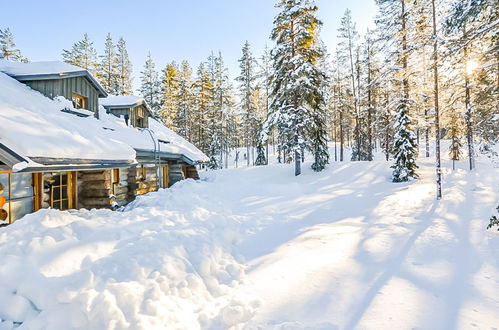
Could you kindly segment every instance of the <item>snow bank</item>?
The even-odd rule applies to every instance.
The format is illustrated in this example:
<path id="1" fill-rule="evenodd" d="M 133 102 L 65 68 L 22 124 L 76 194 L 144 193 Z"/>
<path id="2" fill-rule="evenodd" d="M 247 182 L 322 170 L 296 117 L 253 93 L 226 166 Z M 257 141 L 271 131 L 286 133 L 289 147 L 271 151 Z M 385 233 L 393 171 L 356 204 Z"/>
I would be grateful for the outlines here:
<path id="1" fill-rule="evenodd" d="M 135 160 L 135 152 L 131 147 L 120 141 L 112 138 L 102 127 L 102 123 L 93 117 L 81 118 L 71 114 L 61 112 L 65 107 L 77 112 L 79 111 L 72 108 L 71 102 L 61 98 L 52 100 L 12 78 L 0 72 L 0 142 L 25 157 L 40 157 L 113 160 Z"/>
<path id="2" fill-rule="evenodd" d="M 419 157 L 418 162 L 421 178 L 410 183 L 396 184 L 390 182 L 391 170 L 385 161 L 332 163 L 324 172 L 314 173 L 307 162 L 300 177 L 293 177 L 292 165 L 276 165 L 200 173 L 204 181 L 185 180 L 170 188 L 140 197 L 121 213 L 104 210 L 66 212 L 42 210 L 0 230 L 0 316 L 6 328 L 21 324 L 29 329 L 309 329 L 489 329 L 499 325 L 499 265 L 497 261 L 499 233 L 485 229 L 499 199 L 499 168 L 494 168 L 491 159 L 483 157 L 477 160 L 477 170 L 469 173 L 466 160 L 458 162 L 453 172 L 447 153 L 443 153 L 443 200 L 435 200 L 434 159 Z"/>
<path id="3" fill-rule="evenodd" d="M 234 296 L 234 289 L 244 281 L 244 267 L 233 255 L 233 244 L 238 242 L 240 218 L 222 205 L 214 205 L 196 192 L 200 184 L 188 179 L 171 189 L 140 197 L 122 213 L 103 210 L 64 212 L 53 210 L 42 210 L 23 219 L 0 231 L 0 257 L 2 264 L 0 272 L 0 328 L 21 324 L 28 329 L 194 329 L 207 328 L 220 329 L 238 325 L 252 317 L 256 304 L 247 298 Z"/>

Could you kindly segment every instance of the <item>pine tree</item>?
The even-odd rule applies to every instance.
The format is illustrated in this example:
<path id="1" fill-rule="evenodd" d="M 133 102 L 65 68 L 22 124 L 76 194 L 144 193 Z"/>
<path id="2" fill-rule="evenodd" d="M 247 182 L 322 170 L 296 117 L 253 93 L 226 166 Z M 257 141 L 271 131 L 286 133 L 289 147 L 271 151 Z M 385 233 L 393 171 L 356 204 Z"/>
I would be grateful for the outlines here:
<path id="1" fill-rule="evenodd" d="M 178 68 L 175 62 L 173 62 L 165 66 L 167 67 L 163 70 L 162 93 L 162 103 L 160 112 L 160 116 L 167 127 L 168 127 L 175 131 L 178 131 L 178 127 L 174 126 L 177 122 L 176 117 L 178 111 L 177 106 L 178 102 L 176 98 L 179 96 L 179 87 Z"/>
<path id="2" fill-rule="evenodd" d="M 215 57 L 215 68 L 213 86 L 213 116 L 214 128 L 220 137 L 220 148 L 219 155 L 221 168 L 224 163 L 227 168 L 228 166 L 228 162 L 229 148 L 234 144 L 231 140 L 228 124 L 234 105 L 233 94 L 234 96 L 233 88 L 229 78 L 227 66 L 226 68 L 221 52 L 219 52 L 218 56 Z M 213 129 L 211 134 L 214 134 Z"/>
<path id="3" fill-rule="evenodd" d="M 208 154 L 211 143 L 210 142 L 212 137 L 209 136 L 209 122 L 208 117 L 213 98 L 213 84 L 209 73 L 206 67 L 206 63 L 201 63 L 197 70 L 197 76 L 194 85 L 194 91 L 195 105 L 192 118 L 192 136 L 191 141 L 203 151 Z"/>
<path id="4" fill-rule="evenodd" d="M 464 102 L 467 145 L 470 170 L 474 169 L 474 146 L 477 123 L 485 123 L 485 135 L 481 138 L 496 140 L 499 133 L 499 129 L 495 128 L 492 120 L 492 114 L 497 110 L 497 100 L 499 96 L 499 60 L 497 27 L 499 26 L 499 6 L 495 0 L 453 0 L 450 5 L 450 9 L 447 15 L 444 27 L 452 45 L 449 53 L 460 56 L 461 73 L 464 77 Z M 480 81 L 478 80 L 471 64 L 477 64 L 477 58 L 473 57 L 478 57 L 487 70 L 479 70 Z M 477 85 L 475 96 L 472 89 L 473 85 Z M 492 123 L 492 130 L 487 129 L 488 123 Z M 492 137 L 488 134 L 493 131 Z"/>
<path id="5" fill-rule="evenodd" d="M 255 82 L 257 78 L 255 71 L 256 65 L 256 61 L 251 52 L 250 44 L 247 40 L 242 49 L 242 56 L 239 60 L 240 66 L 240 76 L 235 79 L 240 83 L 239 88 L 241 101 L 240 105 L 243 122 L 244 136 L 247 158 L 247 166 L 250 166 L 250 150 L 254 145 L 256 134 L 255 128 L 258 123 L 257 119 L 255 99 L 254 97 L 255 89 Z"/>
<path id="6" fill-rule="evenodd" d="M 6 30 L 0 30 L 0 59 L 3 59 L 11 61 L 20 62 L 28 62 L 27 58 L 22 55 L 20 50 L 16 48 L 16 44 L 15 44 L 13 35 L 9 28 L 4 29 Z"/>
<path id="7" fill-rule="evenodd" d="M 273 51 L 273 60 L 275 73 L 273 84 L 271 111 L 264 126 L 264 131 L 268 132 L 271 127 L 275 126 L 278 130 L 280 145 L 286 155 L 285 161 L 289 162 L 293 157 L 295 164 L 295 175 L 301 174 L 301 168 L 302 152 L 307 149 L 315 152 L 320 149 L 313 145 L 317 143 L 321 143 L 322 139 L 311 140 L 311 137 L 326 132 L 317 130 L 323 125 L 318 121 L 323 118 L 317 114 L 324 110 L 322 88 L 326 78 L 324 73 L 319 70 L 316 64 L 323 54 L 318 42 L 318 34 L 322 22 L 316 17 L 317 7 L 312 0 L 280 0 L 276 6 L 281 10 L 274 21 L 274 28 L 272 32 L 272 39 L 276 41 L 276 46 Z M 327 163 L 327 149 L 325 154 L 313 154 L 317 163 Z"/>
<path id="8" fill-rule="evenodd" d="M 188 62 L 184 60 L 181 64 L 178 76 L 178 84 L 177 95 L 175 95 L 176 105 L 177 112 L 174 117 L 174 125 L 177 129 L 178 134 L 187 139 L 192 140 L 193 128 L 192 116 L 191 112 L 195 107 L 195 101 L 193 93 L 192 71 Z"/>
<path id="9" fill-rule="evenodd" d="M 340 32 L 339 38 L 342 40 L 339 44 L 342 62 L 344 62 L 350 69 L 349 75 L 350 81 L 350 92 L 352 96 L 352 108 L 355 121 L 355 126 L 354 130 L 355 140 L 354 148 L 352 150 L 352 160 L 360 160 L 364 159 L 362 154 L 363 152 L 361 134 L 362 129 L 361 124 L 361 116 L 359 106 L 359 78 L 356 83 L 356 70 L 359 74 L 359 62 L 357 56 L 357 63 L 355 60 L 355 51 L 359 49 L 356 43 L 358 38 L 359 38 L 355 23 L 353 23 L 351 16 L 351 12 L 348 8 L 341 20 L 341 25 L 338 31 Z"/>
<path id="10" fill-rule="evenodd" d="M 140 92 L 151 109 L 156 116 L 160 109 L 160 104 L 161 88 L 159 79 L 158 74 L 155 69 L 155 65 L 152 58 L 149 52 L 144 67 L 144 69 L 141 73 L 141 85 Z"/>
<path id="11" fill-rule="evenodd" d="M 380 14 L 377 20 L 378 28 L 385 32 L 394 45 L 393 50 L 387 56 L 395 58 L 394 68 L 394 81 L 399 88 L 400 92 L 400 96 L 395 99 L 396 125 L 392 154 L 393 153 L 395 159 L 395 163 L 392 167 L 394 170 L 392 177 L 394 182 L 403 182 L 408 181 L 412 178 L 417 178 L 416 169 L 418 168 L 416 164 L 417 148 L 416 137 L 412 130 L 411 121 L 409 114 L 409 107 L 411 103 L 410 95 L 409 70 L 409 56 L 411 52 L 408 39 L 409 33 L 407 0 L 377 0 L 380 10 Z"/>
<path id="12" fill-rule="evenodd" d="M 87 70 L 94 75 L 96 74 L 97 66 L 97 53 L 87 33 L 85 33 L 83 39 L 83 40 L 77 42 L 72 46 L 71 50 L 63 50 L 62 56 L 64 62 L 83 68 Z"/>
<path id="13" fill-rule="evenodd" d="M 128 57 L 128 53 L 126 47 L 126 43 L 124 39 L 120 38 L 117 44 L 117 84 L 117 95 L 133 95 L 132 82 L 132 64 Z"/>
<path id="14" fill-rule="evenodd" d="M 267 45 L 265 47 L 259 63 L 260 69 L 258 76 L 258 85 L 262 93 L 260 93 L 263 112 L 262 125 L 268 115 L 270 107 L 270 101 L 271 91 L 273 72 L 272 63 L 272 59 L 270 51 Z M 275 154 L 275 130 L 271 129 L 270 136 L 271 142 Z M 266 160 L 269 156 L 269 142 L 267 139 L 266 148 Z"/>
<path id="15" fill-rule="evenodd" d="M 101 61 L 99 65 L 99 71 L 97 72 L 97 76 L 100 82 L 108 94 L 119 95 L 119 79 L 118 62 L 119 60 L 116 54 L 116 48 L 113 42 L 112 37 L 110 33 L 108 33 L 106 39 L 104 51 L 104 54 L 99 57 L 101 57 Z"/>

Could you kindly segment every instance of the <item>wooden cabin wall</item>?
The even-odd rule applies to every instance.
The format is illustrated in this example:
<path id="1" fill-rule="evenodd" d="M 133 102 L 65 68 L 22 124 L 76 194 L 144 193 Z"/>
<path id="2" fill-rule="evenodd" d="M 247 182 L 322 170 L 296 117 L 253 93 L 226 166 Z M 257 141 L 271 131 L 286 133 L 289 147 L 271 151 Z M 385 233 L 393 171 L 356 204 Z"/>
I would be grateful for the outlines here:
<path id="1" fill-rule="evenodd" d="M 184 175 L 183 169 L 181 164 L 169 164 L 169 169 L 168 173 L 169 177 L 169 187 L 182 180 L 185 178 Z"/>
<path id="2" fill-rule="evenodd" d="M 129 202 L 128 197 L 129 186 L 128 185 L 128 178 L 130 169 L 128 168 L 121 168 L 123 169 L 119 169 L 119 184 L 114 189 L 115 200 L 118 206 L 123 206 L 127 204 Z"/>
<path id="3" fill-rule="evenodd" d="M 87 98 L 87 104 L 86 108 L 96 114 L 98 113 L 98 98 L 99 92 L 85 77 L 81 76 L 82 77 L 73 77 L 61 79 L 22 81 L 25 84 L 35 90 L 52 99 L 58 96 L 62 96 L 71 101 L 73 92 Z"/>
<path id="4" fill-rule="evenodd" d="M 132 201 L 136 196 L 145 194 L 149 192 L 157 191 L 158 187 L 157 167 L 146 167 L 138 166 L 133 168 L 130 168 L 128 176 L 129 194 L 129 201 Z"/>
<path id="5" fill-rule="evenodd" d="M 196 166 L 192 165 L 185 165 L 185 168 L 186 178 L 190 178 L 195 180 L 199 180 L 200 179 L 199 174 L 197 170 Z"/>
<path id="6" fill-rule="evenodd" d="M 103 170 L 87 171 L 80 171 L 77 175 L 77 187 L 78 191 L 77 198 L 77 208 L 83 208 L 87 209 L 98 208 L 110 208 L 115 198 L 109 198 L 112 194 L 111 173 L 109 169 L 101 169 Z"/>

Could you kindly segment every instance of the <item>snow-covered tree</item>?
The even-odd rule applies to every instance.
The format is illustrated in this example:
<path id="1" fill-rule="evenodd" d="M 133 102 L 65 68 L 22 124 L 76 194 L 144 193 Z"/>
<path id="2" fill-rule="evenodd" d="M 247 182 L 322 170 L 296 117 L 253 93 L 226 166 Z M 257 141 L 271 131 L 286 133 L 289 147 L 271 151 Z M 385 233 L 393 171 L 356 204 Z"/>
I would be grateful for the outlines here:
<path id="1" fill-rule="evenodd" d="M 27 58 L 22 55 L 21 52 L 16 46 L 13 35 L 9 28 L 4 29 L 6 30 L 0 30 L 0 59 L 5 59 L 10 61 L 23 62 L 28 62 Z"/>
<path id="2" fill-rule="evenodd" d="M 165 125 L 175 131 L 178 131 L 178 129 L 175 125 L 177 122 L 176 118 L 177 114 L 177 107 L 178 103 L 177 98 L 179 95 L 179 85 L 178 68 L 176 62 L 171 62 L 173 63 L 169 63 L 163 71 L 161 109 L 159 114 Z"/>
<path id="3" fill-rule="evenodd" d="M 71 50 L 63 50 L 62 56 L 64 62 L 83 68 L 87 70 L 94 75 L 96 74 L 97 66 L 97 53 L 87 33 L 85 33 L 83 39 L 77 42 L 72 46 Z"/>
<path id="4" fill-rule="evenodd" d="M 104 88 L 109 94 L 118 95 L 119 93 L 119 73 L 118 66 L 119 60 L 116 54 L 116 47 L 113 42 L 112 37 L 109 32 L 106 37 L 106 40 L 104 48 L 104 53 L 100 56 L 101 60 L 98 67 L 97 77 Z"/>
<path id="5" fill-rule="evenodd" d="M 120 38 L 117 44 L 117 89 L 116 91 L 118 95 L 133 95 L 132 80 L 132 64 L 129 58 L 128 53 L 126 47 L 126 43 L 124 39 Z"/>
<path id="6" fill-rule="evenodd" d="M 160 109 L 161 91 L 161 83 L 158 77 L 158 73 L 155 69 L 155 65 L 150 53 L 149 52 L 144 66 L 144 69 L 141 73 L 141 83 L 140 92 L 141 94 L 149 105 L 154 114 L 157 115 Z"/>
<path id="7" fill-rule="evenodd" d="M 255 160 L 254 165 L 259 166 L 263 165 L 267 165 L 267 160 L 265 154 L 265 149 L 263 144 L 261 140 L 260 139 L 257 141 L 256 150 L 257 156 Z"/>
<path id="8" fill-rule="evenodd" d="M 192 113 L 192 130 L 193 132 L 191 141 L 205 153 L 209 153 L 210 143 L 212 137 L 209 136 L 208 127 L 209 124 L 208 117 L 213 98 L 213 84 L 209 73 L 206 67 L 206 63 L 202 63 L 198 66 L 196 80 L 194 84 L 194 93 L 195 105 L 194 110 Z"/>
<path id="9" fill-rule="evenodd" d="M 314 143 L 321 143 L 322 139 L 311 140 L 311 136 L 322 133 L 317 131 L 322 124 L 315 121 L 323 119 L 316 114 L 324 111 L 322 89 L 326 77 L 324 72 L 320 71 L 316 64 L 323 54 L 318 42 L 318 34 L 322 22 L 316 17 L 317 7 L 313 1 L 305 0 L 279 0 L 276 6 L 280 11 L 274 21 L 274 27 L 272 33 L 272 39 L 276 41 L 276 46 L 273 50 L 274 76 L 273 84 L 271 110 L 264 126 L 264 131 L 268 132 L 271 127 L 276 127 L 279 135 L 280 146 L 285 154 L 285 161 L 289 163 L 294 157 L 295 167 L 295 175 L 300 175 L 302 154 L 306 148 L 314 152 L 320 149 L 313 146 Z M 326 149 L 326 153 L 313 155 L 317 163 L 326 163 L 328 156 Z"/>
<path id="10" fill-rule="evenodd" d="M 256 67 L 257 63 L 252 54 L 250 45 L 248 41 L 246 41 L 242 49 L 242 56 L 239 60 L 240 72 L 240 76 L 235 79 L 239 82 L 239 90 L 241 102 L 240 105 L 244 132 L 244 136 L 247 158 L 247 166 L 250 166 L 250 151 L 254 146 L 256 135 L 256 129 L 258 124 L 257 115 L 257 107 L 254 96 L 255 90 L 255 85 L 257 77 L 256 72 Z"/>
<path id="11" fill-rule="evenodd" d="M 352 112 L 355 119 L 355 126 L 354 131 L 355 139 L 355 143 L 352 149 L 352 160 L 363 160 L 367 158 L 362 145 L 362 136 L 361 115 L 359 107 L 359 87 L 360 79 L 355 79 L 360 77 L 359 50 L 358 45 L 356 44 L 359 37 L 355 23 L 352 21 L 351 12 L 348 8 L 341 20 L 341 24 L 338 30 L 340 34 L 338 36 L 341 41 L 339 45 L 339 50 L 342 62 L 349 68 L 350 91 L 349 91 L 352 96 Z"/>
<path id="12" fill-rule="evenodd" d="M 416 164 L 417 148 L 415 135 L 410 127 L 411 121 L 408 113 L 408 109 L 403 102 L 400 102 L 397 111 L 395 131 L 394 141 L 392 149 L 392 153 L 394 157 L 394 161 L 392 178 L 393 182 L 406 182 L 412 179 L 419 178 L 415 171 L 418 167 Z"/>
<path id="13" fill-rule="evenodd" d="M 195 107 L 195 101 L 193 93 L 192 69 L 187 61 L 183 61 L 180 66 L 179 72 L 177 77 L 178 83 L 177 94 L 175 95 L 176 105 L 176 114 L 174 118 L 174 125 L 177 129 L 178 134 L 185 138 L 191 140 L 193 132 L 192 112 Z"/>
<path id="14" fill-rule="evenodd" d="M 408 0 L 377 0 L 380 11 L 377 21 L 379 29 L 385 33 L 385 40 L 389 40 L 393 45 L 389 50 L 387 55 L 388 59 L 394 58 L 392 73 L 394 83 L 397 87 L 399 96 L 395 98 L 395 111 L 396 115 L 395 132 L 392 154 L 393 152 L 395 159 L 393 177 L 393 182 L 402 182 L 418 177 L 415 171 L 418 168 L 416 164 L 417 148 L 416 137 L 412 130 L 409 109 L 411 102 L 409 76 L 410 78 L 409 58 L 411 51 L 408 38 L 409 34 L 409 21 Z"/>

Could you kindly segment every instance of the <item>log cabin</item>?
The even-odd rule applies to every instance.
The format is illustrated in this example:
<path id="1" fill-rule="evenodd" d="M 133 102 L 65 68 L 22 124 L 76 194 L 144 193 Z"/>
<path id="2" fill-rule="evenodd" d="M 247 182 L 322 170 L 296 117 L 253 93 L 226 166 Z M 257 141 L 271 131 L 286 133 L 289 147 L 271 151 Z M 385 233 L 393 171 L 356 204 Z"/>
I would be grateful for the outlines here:
<path id="1" fill-rule="evenodd" d="M 159 121 L 153 118 L 147 105 L 142 99 L 135 97 L 136 102 L 128 104 L 129 120 L 134 109 L 141 108 L 141 120 L 125 121 L 125 115 L 105 108 L 113 97 L 106 100 L 107 94 L 94 77 L 86 70 L 61 62 L 14 63 L 0 59 L 0 220 L 10 224 L 27 214 L 48 207 L 62 210 L 86 208 L 117 208 L 130 202 L 138 195 L 169 187 L 178 181 L 187 178 L 199 179 L 196 165 L 207 161 L 206 156 L 194 146 L 167 128 Z M 118 96 L 112 103 L 123 102 Z M 111 104 L 109 109 L 117 109 Z"/>

